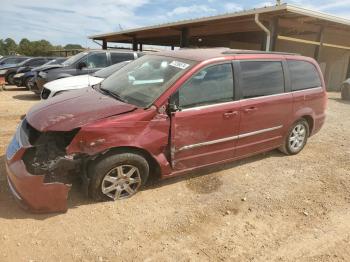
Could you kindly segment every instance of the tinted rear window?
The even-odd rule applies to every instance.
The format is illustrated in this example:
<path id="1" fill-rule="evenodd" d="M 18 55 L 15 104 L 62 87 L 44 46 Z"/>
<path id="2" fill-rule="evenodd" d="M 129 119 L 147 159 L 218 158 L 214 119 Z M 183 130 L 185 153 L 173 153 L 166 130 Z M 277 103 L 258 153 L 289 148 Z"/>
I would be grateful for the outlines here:
<path id="1" fill-rule="evenodd" d="M 291 77 L 292 92 L 293 91 L 294 91 L 312 88 L 319 87 L 321 86 L 321 80 L 317 70 L 315 66 L 309 62 L 303 61 L 292 60 L 288 60 L 287 62 L 289 69 Z"/>
<path id="2" fill-rule="evenodd" d="M 284 76 L 283 72 L 282 63 L 278 61 L 241 61 L 240 64 L 241 67 L 240 78 L 241 79 L 240 84 L 242 90 L 243 98 L 250 98 L 271 95 L 282 93 L 284 92 Z"/>
<path id="3" fill-rule="evenodd" d="M 134 60 L 134 53 L 115 53 L 111 52 L 111 58 L 112 64 L 120 63 L 121 62 L 130 60 Z"/>

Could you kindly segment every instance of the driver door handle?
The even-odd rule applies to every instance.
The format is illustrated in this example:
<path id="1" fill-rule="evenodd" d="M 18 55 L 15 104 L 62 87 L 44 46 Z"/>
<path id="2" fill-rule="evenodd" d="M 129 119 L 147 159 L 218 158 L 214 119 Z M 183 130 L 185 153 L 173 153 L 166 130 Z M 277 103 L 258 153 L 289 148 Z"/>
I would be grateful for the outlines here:
<path id="1" fill-rule="evenodd" d="M 224 118 L 229 118 L 234 116 L 238 114 L 238 112 L 236 111 L 230 111 L 228 112 L 227 112 L 223 114 Z"/>

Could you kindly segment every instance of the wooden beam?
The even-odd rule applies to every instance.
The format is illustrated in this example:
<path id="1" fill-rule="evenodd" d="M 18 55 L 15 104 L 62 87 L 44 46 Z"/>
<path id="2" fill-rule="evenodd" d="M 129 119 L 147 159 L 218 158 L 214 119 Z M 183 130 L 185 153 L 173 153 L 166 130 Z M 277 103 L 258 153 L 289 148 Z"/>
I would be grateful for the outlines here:
<path id="1" fill-rule="evenodd" d="M 325 43 L 317 41 L 313 41 L 301 39 L 290 37 L 289 37 L 278 35 L 278 39 L 288 41 L 296 42 L 306 44 L 316 45 L 324 47 L 338 48 L 339 49 L 350 50 L 350 46 L 337 45 L 335 44 Z"/>
<path id="2" fill-rule="evenodd" d="M 102 43 L 102 49 L 105 50 L 107 49 L 107 40 L 103 40 Z"/>
<path id="3" fill-rule="evenodd" d="M 321 45 L 322 47 L 323 41 L 323 36 L 324 28 L 325 27 L 321 26 L 319 32 L 317 36 L 317 41 L 320 42 L 320 45 L 318 45 L 315 47 L 314 58 L 317 60 L 315 61 L 319 61 L 320 55 Z"/>
<path id="4" fill-rule="evenodd" d="M 270 27 L 269 29 L 271 33 L 270 44 L 270 51 L 274 51 L 275 50 L 277 38 L 278 32 L 279 17 L 274 17 L 270 22 Z"/>
<path id="5" fill-rule="evenodd" d="M 132 40 L 132 47 L 133 51 L 137 51 L 138 49 L 138 43 L 136 38 L 135 36 Z"/>
<path id="6" fill-rule="evenodd" d="M 180 47 L 182 48 L 184 47 L 188 47 L 188 40 L 189 32 L 188 28 L 183 28 L 181 31 L 180 43 Z"/>

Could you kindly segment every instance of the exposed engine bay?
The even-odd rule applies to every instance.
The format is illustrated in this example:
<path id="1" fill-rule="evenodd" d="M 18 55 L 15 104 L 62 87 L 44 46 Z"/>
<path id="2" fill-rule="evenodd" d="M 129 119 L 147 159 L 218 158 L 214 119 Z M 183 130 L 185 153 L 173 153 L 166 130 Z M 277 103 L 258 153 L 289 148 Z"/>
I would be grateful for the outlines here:
<path id="1" fill-rule="evenodd" d="M 70 183 L 71 176 L 76 174 L 80 169 L 81 158 L 75 155 L 67 156 L 65 148 L 69 145 L 79 129 L 75 129 L 67 132 L 47 132 L 43 133 L 36 130 L 32 127 L 24 120 L 21 127 L 25 134 L 31 147 L 27 149 L 23 156 L 23 160 L 29 173 L 33 175 L 40 175 L 44 176 L 44 183 L 59 182 L 67 184 Z"/>

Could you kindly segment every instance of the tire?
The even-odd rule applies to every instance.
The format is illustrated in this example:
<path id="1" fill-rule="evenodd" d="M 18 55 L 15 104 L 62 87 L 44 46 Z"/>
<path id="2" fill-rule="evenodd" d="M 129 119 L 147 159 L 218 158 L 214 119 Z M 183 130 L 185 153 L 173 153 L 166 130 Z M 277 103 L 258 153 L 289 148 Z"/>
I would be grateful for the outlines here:
<path id="1" fill-rule="evenodd" d="M 143 156 L 133 153 L 121 153 L 107 156 L 91 164 L 88 171 L 88 176 L 90 177 L 89 192 L 89 196 L 96 201 L 117 200 L 130 197 L 137 193 L 142 186 L 145 185 L 149 175 L 149 165 L 147 161 Z"/>
<path id="2" fill-rule="evenodd" d="M 14 78 L 15 73 L 11 73 L 7 75 L 6 78 L 6 82 L 10 85 L 14 85 L 15 84 L 14 81 L 13 76 Z"/>
<path id="3" fill-rule="evenodd" d="M 341 90 L 341 98 L 344 100 L 350 100 L 350 85 L 344 85 Z"/>
<path id="4" fill-rule="evenodd" d="M 28 90 L 30 90 L 29 82 L 32 80 L 32 77 L 28 77 L 24 79 L 23 84 L 26 88 Z"/>
<path id="5" fill-rule="evenodd" d="M 279 149 L 279 150 L 287 155 L 295 155 L 299 153 L 304 147 L 307 142 L 309 135 L 309 127 L 308 122 L 304 119 L 302 118 L 293 124 L 289 130 L 284 142 L 284 143 Z"/>

